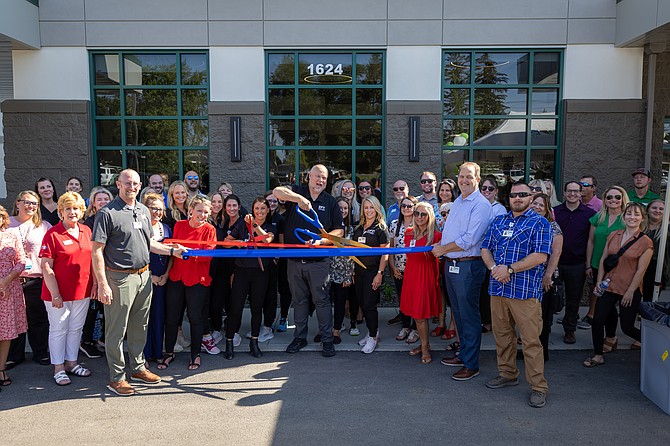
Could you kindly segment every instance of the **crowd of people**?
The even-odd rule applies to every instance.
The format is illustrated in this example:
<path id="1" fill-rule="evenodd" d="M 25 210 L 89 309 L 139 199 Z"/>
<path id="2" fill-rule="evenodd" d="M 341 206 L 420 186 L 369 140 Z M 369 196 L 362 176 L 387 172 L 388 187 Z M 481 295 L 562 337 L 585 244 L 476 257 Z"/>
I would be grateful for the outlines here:
<path id="1" fill-rule="evenodd" d="M 363 354 L 374 353 L 380 340 L 378 305 L 387 265 L 399 299 L 399 313 L 386 324 L 401 326 L 396 341 L 412 344 L 408 352 L 423 364 L 432 363 L 430 337 L 452 340 L 440 363 L 458 368 L 451 378 L 462 382 L 478 376 L 482 333 L 494 332 L 499 374 L 485 384 L 493 389 L 519 384 L 516 359 L 524 358 L 526 378 L 531 385 L 530 406 L 544 407 L 548 390 L 543 364 L 549 359 L 549 338 L 560 289 L 564 290 L 563 342 L 575 344 L 577 329 L 591 329 L 593 353 L 582 365 L 589 368 L 605 364 L 604 355 L 618 348 L 617 325 L 633 340 L 631 349 L 640 349 L 640 330 L 634 327 L 639 303 L 653 296 L 654 276 L 664 219 L 664 201 L 649 189 L 651 175 L 647 169 L 635 169 L 631 190 L 612 184 L 598 198 L 596 178 L 590 174 L 564 184 L 562 204 L 557 198 L 555 185 L 548 179 L 499 185 L 494 175 L 482 177 L 478 164 L 465 162 L 456 177 L 439 180 L 433 172 L 423 171 L 419 179 L 420 194 L 411 195 L 409 182 L 401 178 L 393 183 L 393 202 L 386 210 L 370 181 L 343 179 L 330 185 L 327 168 L 318 164 L 310 169 L 306 184 L 278 187 L 254 198 L 248 211 L 227 181 L 206 196 L 200 190 L 200 177 L 194 170 L 167 186 L 164 175 L 153 174 L 143 189 L 137 171 L 121 171 L 114 191 L 95 186 L 85 199 L 81 179 L 68 178 L 65 194 L 58 196 L 53 180 L 39 177 L 33 190 L 20 191 L 13 204 L 12 216 L 0 206 L 0 389 L 12 383 L 6 371 L 25 361 L 26 339 L 30 344 L 36 363 L 53 366 L 53 381 L 61 387 L 92 372 L 78 363 L 79 352 L 90 358 L 106 356 L 109 368 L 109 390 L 121 396 L 133 395 L 136 391 L 127 378 L 123 345 L 126 340 L 131 380 L 153 385 L 162 379 L 148 369 L 152 360 L 161 371 L 173 366 L 179 352 L 189 348 L 187 370 L 198 370 L 202 354 L 219 355 L 219 344 L 225 340 L 224 358 L 232 361 L 241 342 L 242 313 L 248 300 L 250 310 L 249 353 L 262 358 L 261 344 L 288 328 L 289 308 L 293 306 L 294 334 L 285 352 L 295 354 L 308 344 L 307 323 L 315 312 L 319 330 L 313 341 L 322 344 L 322 356 L 333 357 L 344 332 L 357 337 L 364 322 L 367 332 L 359 342 Z M 332 243 L 331 239 L 346 239 L 372 247 L 432 247 L 431 251 L 389 255 L 287 258 L 183 256 L 190 249 L 240 249 L 239 241 L 255 247 L 306 243 L 299 235 L 320 230 L 324 236 L 307 242 L 315 245 Z M 587 314 L 579 318 L 579 305 L 589 278 L 591 300 Z M 189 323 L 188 335 L 181 330 L 186 313 Z M 304 216 L 317 216 L 318 225 Z"/>

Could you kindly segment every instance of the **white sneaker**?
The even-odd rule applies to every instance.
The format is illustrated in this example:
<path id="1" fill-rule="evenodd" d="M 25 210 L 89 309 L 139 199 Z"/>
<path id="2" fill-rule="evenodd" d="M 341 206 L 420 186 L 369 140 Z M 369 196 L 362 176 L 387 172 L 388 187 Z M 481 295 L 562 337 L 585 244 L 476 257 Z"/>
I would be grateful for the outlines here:
<path id="1" fill-rule="evenodd" d="M 371 353 L 376 349 L 377 343 L 377 339 L 373 337 L 368 337 L 366 342 L 361 351 L 366 354 L 370 354 Z"/>
<path id="2" fill-rule="evenodd" d="M 221 353 L 220 349 L 215 345 L 213 337 L 210 335 L 211 336 L 203 337 L 201 344 L 201 351 L 206 352 L 209 354 L 214 355 Z"/>
<path id="3" fill-rule="evenodd" d="M 270 327 L 262 326 L 260 332 L 258 340 L 260 342 L 265 342 L 273 338 L 274 338 L 273 330 Z"/>
<path id="4" fill-rule="evenodd" d="M 368 332 L 365 337 L 358 341 L 359 346 L 365 346 L 367 343 L 367 341 L 370 337 Z"/>
<path id="5" fill-rule="evenodd" d="M 251 331 L 248 331 L 245 336 L 247 339 L 251 339 L 252 338 L 252 334 Z"/>
<path id="6" fill-rule="evenodd" d="M 241 338 L 238 332 L 234 334 L 233 342 L 233 346 L 235 347 L 239 347 L 241 343 Z"/>
<path id="7" fill-rule="evenodd" d="M 185 338 L 182 331 L 180 330 L 178 333 L 177 339 L 177 343 L 181 345 L 181 346 L 185 348 L 190 346 L 190 341 Z"/>
<path id="8" fill-rule="evenodd" d="M 214 343 L 217 344 L 222 341 L 223 337 L 223 336 L 220 331 L 212 331 L 212 333 L 211 334 L 214 340 Z"/>
<path id="9" fill-rule="evenodd" d="M 184 351 L 184 349 L 179 343 L 175 343 L 173 350 L 173 353 L 180 353 Z"/>
<path id="10" fill-rule="evenodd" d="M 360 334 L 360 330 L 355 326 L 353 327 L 351 327 L 349 331 L 350 336 L 359 336 Z"/>

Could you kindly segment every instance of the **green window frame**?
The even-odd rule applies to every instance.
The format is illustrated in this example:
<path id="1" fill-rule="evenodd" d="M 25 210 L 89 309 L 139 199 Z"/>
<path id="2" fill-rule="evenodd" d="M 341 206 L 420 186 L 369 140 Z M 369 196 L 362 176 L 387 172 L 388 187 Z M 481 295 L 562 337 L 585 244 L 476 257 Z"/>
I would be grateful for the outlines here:
<path id="1" fill-rule="evenodd" d="M 385 91 L 386 57 L 385 50 L 266 50 L 266 159 L 266 182 L 269 189 L 278 185 L 299 183 L 305 180 L 306 169 L 315 162 L 325 163 L 330 169 L 328 189 L 336 179 L 368 180 L 384 176 L 386 114 Z"/>
<path id="2" fill-rule="evenodd" d="M 661 189 L 661 192 L 664 192 L 667 188 L 667 186 L 670 168 L 670 116 L 665 116 L 663 123 L 662 153 Z"/>
<path id="3" fill-rule="evenodd" d="M 206 192 L 209 185 L 209 122 L 207 109 L 210 98 L 209 83 L 209 53 L 205 50 L 170 50 L 135 49 L 130 50 L 101 50 L 89 52 L 93 155 L 92 176 L 96 185 L 112 186 L 121 169 L 133 168 L 139 171 L 143 186 L 148 186 L 150 174 L 161 173 L 167 176 L 166 188 L 174 180 L 183 179 L 185 171 L 194 170 L 201 176 L 201 189 Z"/>
<path id="4" fill-rule="evenodd" d="M 551 179 L 559 185 L 561 114 L 563 91 L 563 50 L 554 48 L 469 49 L 442 49 L 442 92 L 443 114 L 442 171 L 444 178 L 457 175 L 456 167 L 465 161 L 479 162 L 483 174 L 493 174 L 502 186 L 512 179 L 529 181 L 535 178 Z"/>

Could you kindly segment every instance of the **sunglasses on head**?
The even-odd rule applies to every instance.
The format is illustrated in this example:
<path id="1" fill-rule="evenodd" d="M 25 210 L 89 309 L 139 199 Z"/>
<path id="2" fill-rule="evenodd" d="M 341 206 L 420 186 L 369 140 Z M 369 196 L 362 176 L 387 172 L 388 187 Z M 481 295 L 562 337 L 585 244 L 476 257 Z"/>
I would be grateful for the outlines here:
<path id="1" fill-rule="evenodd" d="M 428 217 L 428 213 L 424 212 L 414 211 L 414 216 L 417 217 L 425 218 Z"/>
<path id="2" fill-rule="evenodd" d="M 529 186 L 531 191 L 536 192 L 542 192 L 542 190 L 543 190 L 541 186 Z"/>
<path id="3" fill-rule="evenodd" d="M 487 191 L 492 192 L 496 190 L 497 189 L 493 186 L 482 186 L 481 189 L 483 191 Z"/>
<path id="4" fill-rule="evenodd" d="M 524 198 L 529 197 L 531 194 L 527 192 L 510 192 L 509 195 L 510 198 L 518 198 L 516 197 Z"/>
<path id="5" fill-rule="evenodd" d="M 370 190 L 373 188 L 370 186 L 359 186 L 358 189 L 361 190 Z"/>
<path id="6" fill-rule="evenodd" d="M 412 204 L 401 204 L 401 208 L 406 209 L 413 209 L 414 207 L 414 205 Z"/>
<path id="7" fill-rule="evenodd" d="M 188 180 L 199 180 L 199 177 L 197 175 L 195 176 L 190 175 L 185 178 Z"/>
<path id="8" fill-rule="evenodd" d="M 434 179 L 421 179 L 420 182 L 422 184 L 431 183 L 435 181 Z"/>
<path id="9" fill-rule="evenodd" d="M 404 191 L 405 189 L 405 187 L 393 187 L 393 191 L 395 192 Z"/>
<path id="10" fill-rule="evenodd" d="M 620 200 L 622 199 L 622 195 L 618 195 L 619 194 L 615 195 L 607 195 L 606 198 L 608 200 L 617 199 L 615 200 Z"/>

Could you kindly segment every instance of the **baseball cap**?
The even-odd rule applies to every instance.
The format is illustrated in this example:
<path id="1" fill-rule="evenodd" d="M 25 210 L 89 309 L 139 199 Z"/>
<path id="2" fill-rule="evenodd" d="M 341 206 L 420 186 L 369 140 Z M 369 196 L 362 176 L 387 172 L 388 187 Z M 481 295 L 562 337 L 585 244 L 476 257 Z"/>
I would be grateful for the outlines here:
<path id="1" fill-rule="evenodd" d="M 649 178 L 651 178 L 651 175 L 649 169 L 643 168 L 638 168 L 634 170 L 631 175 L 634 176 L 638 174 L 642 174 L 648 177 Z"/>

